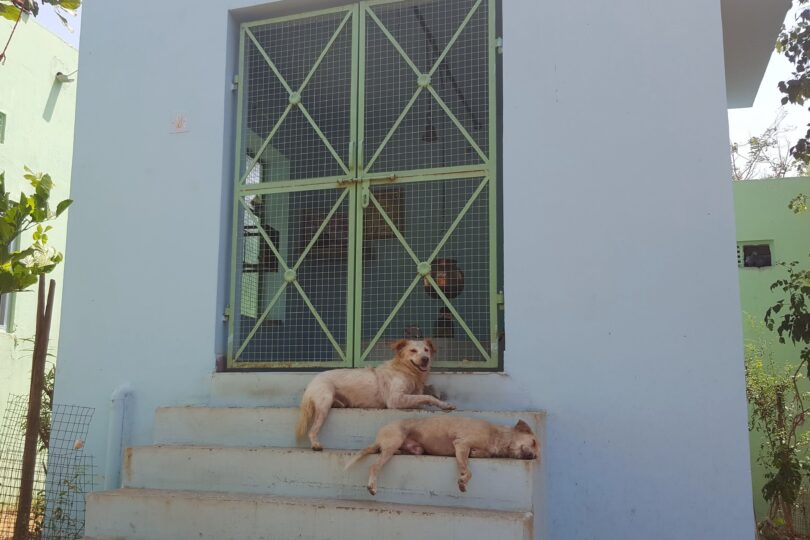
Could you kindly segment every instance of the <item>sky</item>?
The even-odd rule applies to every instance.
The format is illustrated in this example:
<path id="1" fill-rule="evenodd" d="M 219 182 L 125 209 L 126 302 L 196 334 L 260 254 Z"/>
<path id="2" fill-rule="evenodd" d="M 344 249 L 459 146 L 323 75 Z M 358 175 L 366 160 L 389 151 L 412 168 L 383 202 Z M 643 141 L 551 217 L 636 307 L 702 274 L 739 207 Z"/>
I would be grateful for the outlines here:
<path id="1" fill-rule="evenodd" d="M 79 38 L 81 22 L 81 8 L 77 11 L 77 16 L 67 15 L 68 22 L 73 31 L 72 32 L 67 28 L 64 25 L 54 12 L 50 5 L 40 5 L 40 10 L 36 20 L 39 23 L 50 30 L 75 48 L 79 48 Z"/>
<path id="2" fill-rule="evenodd" d="M 731 142 L 744 142 L 752 136 L 759 135 L 773 122 L 780 110 L 782 93 L 778 90 L 778 83 L 791 77 L 792 66 L 788 60 L 774 51 L 762 81 L 753 106 L 745 109 L 732 109 L 728 111 L 730 138 Z M 804 134 L 810 121 L 810 112 L 804 107 L 788 104 L 783 108 L 787 115 L 781 126 L 785 128 L 793 128 L 790 135 L 799 136 Z M 790 9 L 785 20 L 788 25 L 795 17 L 795 9 Z"/>

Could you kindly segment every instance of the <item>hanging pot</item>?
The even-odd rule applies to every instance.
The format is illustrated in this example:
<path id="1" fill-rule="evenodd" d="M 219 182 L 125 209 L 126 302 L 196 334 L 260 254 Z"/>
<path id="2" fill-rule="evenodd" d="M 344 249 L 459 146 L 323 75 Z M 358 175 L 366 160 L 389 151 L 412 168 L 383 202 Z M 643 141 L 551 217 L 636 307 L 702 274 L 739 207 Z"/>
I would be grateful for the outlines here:
<path id="1" fill-rule="evenodd" d="M 464 291 L 464 274 L 455 259 L 438 258 L 432 263 L 430 275 L 436 283 L 438 287 L 448 299 L 454 299 Z M 430 298 L 436 299 L 440 298 L 426 277 L 423 281 L 425 292 Z"/>

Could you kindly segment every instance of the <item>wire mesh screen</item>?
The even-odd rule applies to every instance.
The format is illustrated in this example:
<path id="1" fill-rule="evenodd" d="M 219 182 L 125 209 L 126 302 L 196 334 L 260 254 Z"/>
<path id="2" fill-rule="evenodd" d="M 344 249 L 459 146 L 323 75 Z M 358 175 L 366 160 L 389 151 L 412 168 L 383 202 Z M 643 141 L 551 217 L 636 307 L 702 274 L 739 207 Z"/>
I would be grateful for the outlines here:
<path id="1" fill-rule="evenodd" d="M 37 462 L 29 529 L 29 538 L 39 540 L 75 540 L 81 538 L 84 529 L 85 495 L 93 490 L 94 466 L 92 457 L 84 452 L 84 444 L 94 410 L 90 408 L 57 404 L 51 412 L 49 424 L 47 420 L 40 428 Z M 28 402 L 28 397 L 13 395 L 9 397 L 0 434 L 0 540 L 10 540 L 13 535 L 20 487 Z"/>
<path id="2" fill-rule="evenodd" d="M 794 530 L 798 536 L 796 538 L 802 538 L 800 539 L 810 538 L 810 493 L 805 489 L 801 490 L 797 499 L 793 506 L 793 522 Z"/>
<path id="3" fill-rule="evenodd" d="M 79 451 L 49 454 L 45 490 L 45 511 L 41 539 L 46 540 L 76 540 L 83 537 L 86 510 L 85 501 L 86 495 L 94 490 L 94 461 L 92 456 Z"/>
<path id="4" fill-rule="evenodd" d="M 437 345 L 440 362 L 481 362 L 487 359 L 490 346 L 490 265 L 487 179 L 478 178 L 399 184 L 395 187 L 372 187 L 372 202 L 365 215 L 363 246 L 362 318 L 362 348 L 367 361 L 376 361 L 390 359 L 390 343 L 403 337 L 431 337 Z"/>
<path id="5" fill-rule="evenodd" d="M 355 3 L 344 8 L 246 24 L 242 29 L 239 166 L 236 182 L 235 258 L 231 302 L 229 366 L 278 368 L 355 366 L 390 358 L 389 341 L 406 336 L 432 337 L 440 350 L 441 367 L 494 367 L 498 363 L 492 337 L 498 335 L 493 276 L 497 268 L 492 239 L 494 232 L 495 167 L 491 156 L 493 75 L 492 0 L 388 0 Z"/>
<path id="6" fill-rule="evenodd" d="M 271 167 L 262 182 L 317 178 L 347 174 L 349 162 L 352 104 L 352 11 L 341 11 L 324 15 L 258 25 L 247 28 L 244 48 L 243 87 L 244 117 L 242 128 L 242 138 L 258 157 Z M 249 160 L 243 169 L 243 174 L 248 174 L 253 162 Z"/>
<path id="7" fill-rule="evenodd" d="M 236 362 L 344 361 L 346 354 L 348 326 L 347 295 L 349 252 L 349 199 L 347 190 L 330 189 L 256 195 L 243 213 L 245 225 L 243 233 L 244 256 L 242 270 L 239 335 L 241 346 Z"/>
<path id="8" fill-rule="evenodd" d="M 465 0 L 434 2 L 415 0 L 369 7 L 366 16 L 364 143 L 367 170 L 371 172 L 401 171 L 482 163 L 488 154 L 489 127 L 488 2 Z"/>

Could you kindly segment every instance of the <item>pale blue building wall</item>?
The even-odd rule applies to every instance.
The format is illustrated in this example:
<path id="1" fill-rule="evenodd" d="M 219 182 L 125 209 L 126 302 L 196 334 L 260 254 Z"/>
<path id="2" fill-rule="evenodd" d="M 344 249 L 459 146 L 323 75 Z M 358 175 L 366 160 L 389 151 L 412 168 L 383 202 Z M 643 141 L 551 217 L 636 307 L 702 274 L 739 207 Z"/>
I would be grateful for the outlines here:
<path id="1" fill-rule="evenodd" d="M 462 405 L 480 408 L 543 408 L 549 412 L 546 446 L 548 539 L 753 538 L 753 524 L 731 192 L 720 6 L 718 2 L 655 3 L 642 0 L 551 2 L 504 0 L 504 105 L 503 132 L 506 328 L 505 374 L 490 380 L 455 374 L 467 388 Z M 223 350 L 232 154 L 236 21 L 228 10 L 249 5 L 244 0 L 224 0 L 196 10 L 180 0 L 166 0 L 157 12 L 132 3 L 88 3 L 84 13 L 74 176 L 74 196 L 89 203 L 71 217 L 57 401 L 91 405 L 98 409 L 88 447 L 104 465 L 108 399 L 116 387 L 127 382 L 134 388 L 133 444 L 150 443 L 154 409 L 160 405 L 206 402 L 215 356 Z M 178 113 L 189 121 L 186 134 L 169 133 Z M 668 167 L 673 155 L 690 167 Z M 274 2 L 254 13 L 267 15 Z M 306 0 L 295 7 L 324 5 Z"/>

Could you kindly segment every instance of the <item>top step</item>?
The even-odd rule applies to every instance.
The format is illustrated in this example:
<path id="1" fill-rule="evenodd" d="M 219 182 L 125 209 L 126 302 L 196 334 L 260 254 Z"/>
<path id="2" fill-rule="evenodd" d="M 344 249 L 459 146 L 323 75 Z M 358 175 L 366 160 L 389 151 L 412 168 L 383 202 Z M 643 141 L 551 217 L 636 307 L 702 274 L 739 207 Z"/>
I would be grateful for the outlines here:
<path id="1" fill-rule="evenodd" d="M 298 408 L 242 407 L 187 407 L 160 407 L 156 412 L 154 435 L 155 444 L 174 445 L 244 447 L 274 447 L 289 448 L 299 446 L 308 446 L 308 441 L 295 441 L 295 427 L 299 412 Z M 514 425 L 520 418 L 530 425 L 543 444 L 545 414 L 540 411 L 455 411 L 450 413 L 438 411 L 417 409 L 402 410 L 384 409 L 337 409 L 331 410 L 319 437 L 325 448 L 354 450 L 363 448 L 372 443 L 379 428 L 390 422 L 403 419 L 436 415 L 454 415 L 480 418 L 502 425 Z"/>
<path id="2" fill-rule="evenodd" d="M 208 405 L 234 407 L 295 407 L 299 404 L 305 388 L 317 373 L 311 372 L 227 372 L 212 374 Z M 432 372 L 428 381 L 437 390 L 445 394 L 447 400 L 460 409 L 478 409 L 484 407 L 493 410 L 514 410 L 514 404 L 528 401 L 529 395 L 514 395 L 522 385 L 507 373 L 485 373 L 477 372 L 443 373 Z"/>

